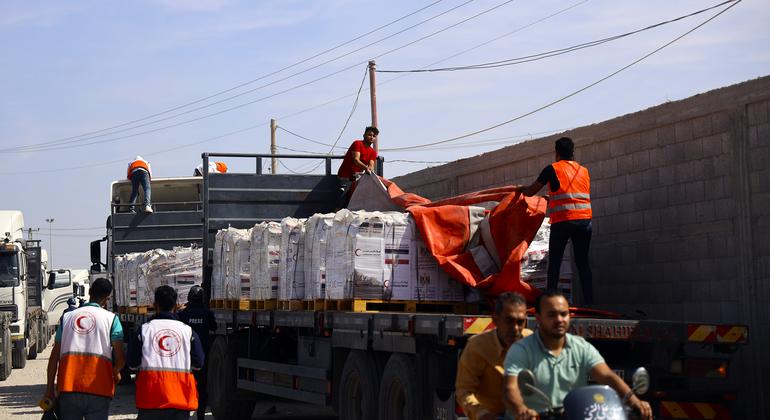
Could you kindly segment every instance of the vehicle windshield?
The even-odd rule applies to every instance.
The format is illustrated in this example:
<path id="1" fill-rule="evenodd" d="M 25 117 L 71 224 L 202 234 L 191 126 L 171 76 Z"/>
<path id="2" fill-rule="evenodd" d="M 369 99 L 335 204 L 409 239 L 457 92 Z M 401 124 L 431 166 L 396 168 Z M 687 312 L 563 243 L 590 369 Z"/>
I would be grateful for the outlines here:
<path id="1" fill-rule="evenodd" d="M 0 255 L 0 287 L 10 287 L 19 285 L 19 273 L 17 253 L 3 252 Z"/>

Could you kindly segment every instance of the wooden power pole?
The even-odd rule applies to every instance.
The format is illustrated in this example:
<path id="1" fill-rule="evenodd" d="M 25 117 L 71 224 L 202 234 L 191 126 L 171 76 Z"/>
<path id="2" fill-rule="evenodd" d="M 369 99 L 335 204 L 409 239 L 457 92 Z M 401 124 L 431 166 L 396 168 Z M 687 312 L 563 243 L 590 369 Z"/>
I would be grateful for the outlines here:
<path id="1" fill-rule="evenodd" d="M 368 62 L 370 85 L 371 120 L 372 118 L 371 124 L 374 128 L 378 126 L 377 117 L 376 94 L 376 65 L 374 59 Z M 376 153 L 379 155 L 379 139 L 377 139 L 374 144 Z"/>
<path id="2" fill-rule="evenodd" d="M 275 156 L 277 154 L 276 137 L 276 129 L 277 127 L 275 118 L 270 120 L 271 140 L 271 145 L 270 147 L 271 155 Z M 273 156 L 271 159 L 271 174 L 276 174 L 277 159 Z"/>

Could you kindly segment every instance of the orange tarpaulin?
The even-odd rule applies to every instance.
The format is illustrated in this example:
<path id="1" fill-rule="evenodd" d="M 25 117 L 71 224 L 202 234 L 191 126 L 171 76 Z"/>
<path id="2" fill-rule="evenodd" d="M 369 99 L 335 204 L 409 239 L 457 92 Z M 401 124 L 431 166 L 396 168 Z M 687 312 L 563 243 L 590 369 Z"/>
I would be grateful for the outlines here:
<path id="1" fill-rule="evenodd" d="M 391 202 L 411 213 L 426 247 L 437 260 L 441 268 L 453 278 L 475 288 L 481 289 L 489 296 L 495 296 L 506 291 L 520 292 L 531 302 L 540 292 L 520 280 L 521 260 L 545 217 L 546 201 L 543 197 L 526 197 L 514 191 L 512 186 L 489 189 L 462 195 L 434 202 L 415 194 L 403 192 L 394 182 L 382 178 L 380 183 L 373 177 L 360 184 L 378 185 L 379 190 L 386 193 Z"/>

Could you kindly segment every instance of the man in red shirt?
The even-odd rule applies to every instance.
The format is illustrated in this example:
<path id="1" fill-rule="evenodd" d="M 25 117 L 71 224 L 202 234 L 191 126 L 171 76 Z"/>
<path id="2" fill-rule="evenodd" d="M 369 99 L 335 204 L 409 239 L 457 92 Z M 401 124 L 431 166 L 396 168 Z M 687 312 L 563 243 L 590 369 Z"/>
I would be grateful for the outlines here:
<path id="1" fill-rule="evenodd" d="M 377 152 L 373 146 L 380 131 L 375 127 L 370 126 L 365 128 L 363 140 L 355 140 L 349 148 L 338 171 L 338 178 L 340 185 L 340 207 L 346 207 L 352 190 L 352 183 L 356 181 L 362 172 L 374 172 L 377 158 Z"/>
<path id="2" fill-rule="evenodd" d="M 338 177 L 348 181 L 355 181 L 356 175 L 364 171 L 370 172 L 374 171 L 377 153 L 373 145 L 379 133 L 378 128 L 369 126 L 365 128 L 363 140 L 355 140 L 350 146 L 338 171 Z"/>

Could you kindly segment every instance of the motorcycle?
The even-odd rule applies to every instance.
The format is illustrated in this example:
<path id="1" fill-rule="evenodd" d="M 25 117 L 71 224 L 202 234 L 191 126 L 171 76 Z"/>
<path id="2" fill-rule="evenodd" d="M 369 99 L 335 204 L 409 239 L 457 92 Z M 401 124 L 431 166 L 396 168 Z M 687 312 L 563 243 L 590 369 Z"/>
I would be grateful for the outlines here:
<path id="1" fill-rule="evenodd" d="M 639 418 L 639 414 L 628 405 L 628 400 L 632 394 L 628 394 L 621 400 L 613 389 L 605 385 L 591 385 L 574 389 L 567 394 L 561 407 L 554 407 L 549 397 L 538 388 L 534 375 L 530 370 L 523 370 L 518 375 L 517 382 L 521 393 L 525 396 L 530 396 L 534 395 L 547 403 L 549 409 L 539 413 L 540 420 L 631 420 Z M 644 395 L 649 390 L 650 376 L 646 369 L 639 367 L 632 376 L 632 393 L 638 396 Z"/>

